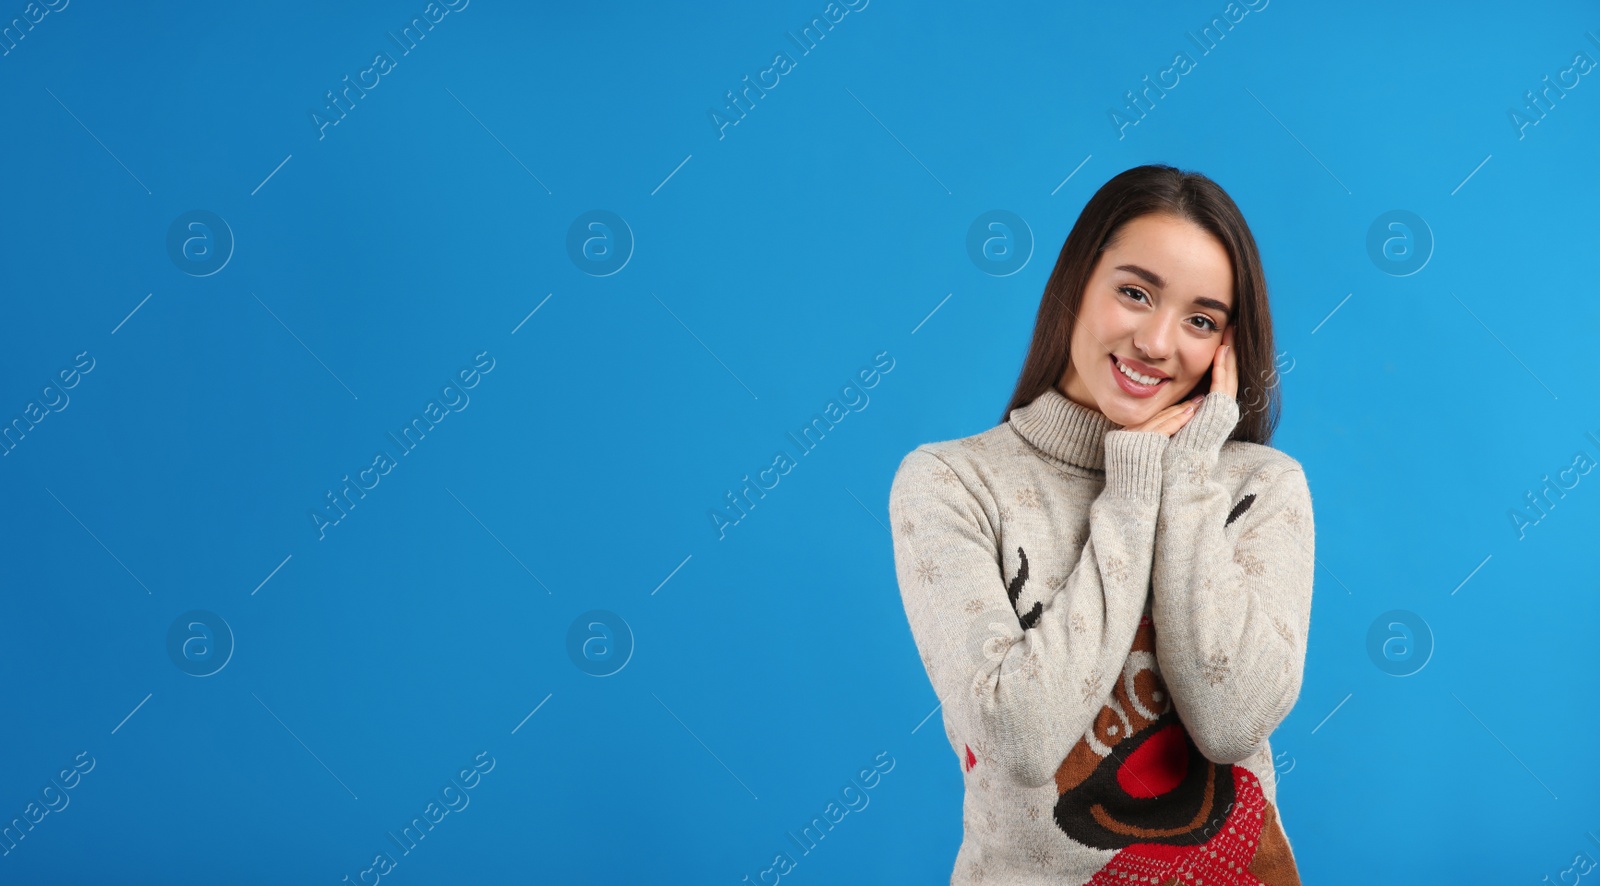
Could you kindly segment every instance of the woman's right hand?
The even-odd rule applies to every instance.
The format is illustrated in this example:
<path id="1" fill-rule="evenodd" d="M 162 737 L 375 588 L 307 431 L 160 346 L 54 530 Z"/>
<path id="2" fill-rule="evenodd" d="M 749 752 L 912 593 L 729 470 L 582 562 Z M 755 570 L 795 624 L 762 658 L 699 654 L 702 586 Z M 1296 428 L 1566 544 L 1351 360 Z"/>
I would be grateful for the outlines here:
<path id="1" fill-rule="evenodd" d="M 1152 431 L 1159 432 L 1170 438 L 1190 420 L 1205 396 L 1198 395 L 1183 401 L 1173 404 L 1140 424 L 1123 428 L 1120 430 L 1135 431 Z"/>

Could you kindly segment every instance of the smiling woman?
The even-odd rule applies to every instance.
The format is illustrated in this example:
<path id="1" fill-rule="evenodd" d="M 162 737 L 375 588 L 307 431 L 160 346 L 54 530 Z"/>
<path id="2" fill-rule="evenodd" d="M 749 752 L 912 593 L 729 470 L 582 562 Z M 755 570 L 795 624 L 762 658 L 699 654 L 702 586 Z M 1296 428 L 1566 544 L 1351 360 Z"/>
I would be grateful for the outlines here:
<path id="1" fill-rule="evenodd" d="M 1314 564 L 1311 498 L 1298 461 L 1267 445 L 1279 406 L 1274 383 L 1265 410 L 1240 415 L 1238 378 L 1266 378 L 1274 354 L 1265 277 L 1252 235 L 1235 203 L 1210 178 L 1164 166 L 1143 166 L 1115 176 L 1091 198 L 1068 236 L 1045 288 L 1027 357 L 1000 425 L 970 437 L 921 445 L 903 458 L 892 483 L 889 506 L 896 572 L 912 634 L 941 706 L 948 740 L 965 777 L 964 833 L 951 884 L 1120 883 L 1299 884 L 1295 859 L 1279 815 L 1270 735 L 1295 704 L 1303 676 Z"/>
<path id="2" fill-rule="evenodd" d="M 1232 273 L 1228 252 L 1206 230 L 1178 215 L 1148 214 L 1128 221 L 1108 242 L 1086 288 L 1069 348 L 1070 359 L 1059 386 L 1071 400 L 1100 410 L 1119 425 L 1136 426 L 1187 395 L 1208 372 L 1220 340 L 1231 329 Z"/>
<path id="3" fill-rule="evenodd" d="M 1222 344 L 1231 346 L 1223 355 L 1235 362 L 1234 378 L 1275 380 L 1273 335 L 1265 275 L 1253 236 L 1234 202 L 1206 177 L 1160 166 L 1145 166 L 1122 173 L 1106 184 L 1086 206 L 1064 244 L 1041 299 L 1032 342 L 1017 385 L 1000 421 L 1056 383 L 1077 403 L 1101 410 L 1120 425 L 1131 426 L 1192 394 L 1204 395 L 1213 389 L 1209 363 Z M 1267 408 L 1244 415 L 1229 439 L 1268 444 L 1281 410 L 1275 383 L 1265 392 Z M 1113 371 L 1113 358 L 1148 376 L 1174 377 L 1154 390 L 1122 388 L 1128 396 L 1110 396 L 1121 373 Z M 1228 392 L 1240 400 L 1252 390 Z M 1074 325 L 1071 318 L 1083 316 L 1088 322 Z M 1223 341 L 1224 330 L 1238 340 Z"/>

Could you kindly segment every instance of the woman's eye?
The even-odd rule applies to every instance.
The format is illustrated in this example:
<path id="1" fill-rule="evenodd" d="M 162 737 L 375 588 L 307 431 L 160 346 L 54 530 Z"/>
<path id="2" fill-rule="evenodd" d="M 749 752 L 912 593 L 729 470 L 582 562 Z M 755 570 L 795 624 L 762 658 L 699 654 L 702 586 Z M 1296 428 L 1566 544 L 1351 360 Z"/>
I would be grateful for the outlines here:
<path id="1" fill-rule="evenodd" d="M 1148 294 L 1134 286 L 1126 285 L 1117 288 L 1117 291 L 1135 300 L 1148 299 Z M 1213 333 L 1220 328 L 1217 323 L 1207 316 L 1202 315 L 1192 319 L 1201 320 L 1205 325 L 1200 328 Z"/>

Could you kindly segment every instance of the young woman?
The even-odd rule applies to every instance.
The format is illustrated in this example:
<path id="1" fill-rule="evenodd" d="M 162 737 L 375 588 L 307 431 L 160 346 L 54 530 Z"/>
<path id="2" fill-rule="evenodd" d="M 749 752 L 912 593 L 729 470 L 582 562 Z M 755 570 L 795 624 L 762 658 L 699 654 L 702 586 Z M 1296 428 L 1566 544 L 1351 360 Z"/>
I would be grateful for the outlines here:
<path id="1" fill-rule="evenodd" d="M 889 500 L 896 571 L 913 637 L 941 705 L 946 734 L 965 774 L 964 838 L 957 855 L 952 884 L 1300 883 L 1295 861 L 1278 813 L 1270 734 L 1293 707 L 1302 682 L 1314 568 L 1312 502 L 1300 463 L 1268 445 L 1279 408 L 1265 277 L 1253 236 L 1235 203 L 1209 178 L 1158 164 L 1131 169 L 1112 178 L 1090 199 L 1067 238 L 1043 294 L 1028 355 L 1001 424 L 971 437 L 921 445 L 902 459 Z"/>

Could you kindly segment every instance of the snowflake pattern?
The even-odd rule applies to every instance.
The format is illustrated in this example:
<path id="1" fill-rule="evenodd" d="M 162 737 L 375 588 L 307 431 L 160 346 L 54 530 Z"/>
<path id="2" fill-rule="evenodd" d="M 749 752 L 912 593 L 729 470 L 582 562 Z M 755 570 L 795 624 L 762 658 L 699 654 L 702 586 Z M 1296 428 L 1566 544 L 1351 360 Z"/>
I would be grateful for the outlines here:
<path id="1" fill-rule="evenodd" d="M 995 499 L 989 506 L 997 519 L 996 529 L 1010 524 L 1019 513 L 1036 514 L 1044 509 L 1048 492 L 1027 485 Z M 1051 806 L 1025 803 L 1013 811 L 977 810 L 963 822 L 970 831 L 1002 834 L 1003 820 L 1019 812 L 1032 822 L 1051 822 Z M 979 763 L 980 777 L 969 783 L 993 798 L 993 790 L 1009 791 L 1004 782 L 987 778 L 988 772 L 1001 773 L 988 745 L 975 741 L 968 744 Z M 1235 665 L 1225 651 L 1213 650 L 1200 667 L 1200 677 L 1214 688 L 1231 680 Z M 1173 477 L 1197 486 L 1212 482 L 1214 467 L 1203 460 L 1185 460 Z M 1104 701 L 1106 676 L 1098 667 L 1081 679 L 1082 700 L 1086 705 Z M 912 579 L 931 586 L 946 578 L 937 559 L 913 559 Z M 1127 586 L 1132 569 L 1122 556 L 1105 557 L 1104 578 L 1109 586 Z M 1265 575 L 1267 563 L 1242 545 L 1231 554 L 1243 576 Z M 1025 859 L 1045 870 L 1060 862 L 1052 845 L 1042 843 L 1024 847 Z M 1309 525 L 1309 513 L 1303 506 L 1281 510 L 1282 525 L 1293 535 L 1303 536 Z M 1056 543 L 1068 546 L 1059 556 L 1074 561 L 1088 535 L 1061 526 Z M 1228 458 L 1217 472 L 1234 480 L 1265 471 L 1259 465 Z M 1036 651 L 1016 659 L 1018 672 L 1033 682 L 1042 678 L 1042 659 Z M 1269 619 L 1275 632 L 1292 648 L 1297 642 L 1295 627 L 1284 619 L 1273 614 Z M 967 882 L 992 882 L 994 872 L 974 860 L 964 867 Z M 931 471 L 935 479 L 959 487 L 965 486 L 956 470 L 941 462 Z M 1275 527 L 1231 527 L 1242 530 L 1238 542 L 1258 541 L 1264 534 L 1276 541 Z M 957 441 L 970 452 L 992 451 L 994 442 L 980 435 Z M 1083 635 L 1090 629 L 1085 612 L 1069 612 L 1068 627 L 1074 635 Z M 990 608 L 983 599 L 973 598 L 956 605 L 975 618 Z M 1046 586 L 1058 594 L 1067 588 L 1071 574 L 1057 574 L 1046 579 Z M 1226 585 L 1221 572 L 1215 581 L 1209 576 L 1195 576 L 1204 593 L 1215 593 L 1213 585 Z M 908 537 L 914 535 L 917 527 L 909 516 L 897 515 L 899 532 Z M 973 688 L 980 699 L 995 690 L 994 675 Z M 924 653 L 922 661 L 931 674 L 934 662 Z M 1282 666 L 1286 676 L 1294 669 L 1287 657 Z M 1157 524 L 1158 533 L 1169 531 L 1165 518 Z M 1240 487 L 1230 483 L 1232 493 L 1241 492 Z"/>
<path id="2" fill-rule="evenodd" d="M 1112 556 L 1106 562 L 1106 578 L 1120 587 L 1126 582 L 1128 575 L 1127 564 L 1120 557 Z"/>
<path id="3" fill-rule="evenodd" d="M 1294 634 L 1291 628 L 1283 620 L 1274 615 L 1271 619 L 1274 628 L 1284 641 L 1292 646 L 1295 642 Z"/>
<path id="4" fill-rule="evenodd" d="M 1306 519 L 1305 514 L 1296 507 L 1291 506 L 1283 511 L 1282 516 L 1282 520 L 1297 533 L 1301 532 L 1305 529 Z"/>
<path id="5" fill-rule="evenodd" d="M 1241 549 L 1234 553 L 1234 561 L 1241 567 L 1245 574 L 1253 576 L 1259 576 L 1265 573 L 1265 564 L 1262 560 L 1250 553 Z"/>
<path id="6" fill-rule="evenodd" d="M 1103 675 L 1097 667 L 1090 675 L 1084 678 L 1082 685 L 1082 702 L 1087 705 L 1102 697 L 1101 685 L 1103 681 Z"/>
<path id="7" fill-rule="evenodd" d="M 1041 671 L 1041 667 L 1037 653 L 1031 651 L 1023 656 L 1020 666 L 1018 671 L 1031 681 L 1038 681 Z"/>
<path id="8" fill-rule="evenodd" d="M 1228 679 L 1231 671 L 1231 666 L 1229 658 L 1226 653 L 1220 650 L 1214 650 L 1202 668 L 1203 675 L 1209 684 L 1213 686 L 1218 686 Z"/>

